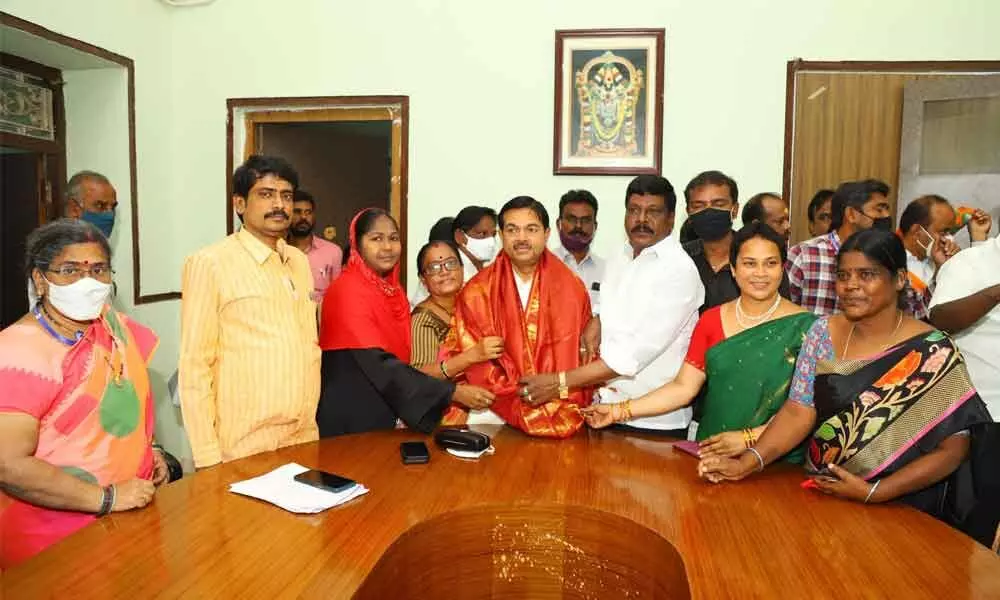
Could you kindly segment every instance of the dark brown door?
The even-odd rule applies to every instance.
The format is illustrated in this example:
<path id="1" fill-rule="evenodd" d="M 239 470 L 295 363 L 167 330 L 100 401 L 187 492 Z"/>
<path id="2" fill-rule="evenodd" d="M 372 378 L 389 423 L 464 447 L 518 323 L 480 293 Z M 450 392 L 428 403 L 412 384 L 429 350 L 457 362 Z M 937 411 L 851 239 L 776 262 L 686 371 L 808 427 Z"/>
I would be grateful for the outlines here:
<path id="1" fill-rule="evenodd" d="M 25 239 L 30 232 L 40 225 L 40 208 L 43 204 L 42 154 L 30 152 L 21 152 L 0 148 L 5 153 L 0 155 L 0 256 L 0 329 L 20 319 L 28 310 L 26 285 L 27 281 L 24 271 Z"/>

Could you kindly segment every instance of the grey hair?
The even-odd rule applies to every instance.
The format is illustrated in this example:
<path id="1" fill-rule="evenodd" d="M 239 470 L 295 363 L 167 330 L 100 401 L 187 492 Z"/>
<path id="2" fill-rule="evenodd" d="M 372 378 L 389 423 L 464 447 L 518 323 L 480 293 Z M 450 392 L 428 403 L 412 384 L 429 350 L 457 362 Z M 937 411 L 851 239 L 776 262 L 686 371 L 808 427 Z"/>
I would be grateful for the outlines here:
<path id="1" fill-rule="evenodd" d="M 109 262 L 112 254 L 108 240 L 95 226 L 82 220 L 63 218 L 46 224 L 36 229 L 29 234 L 26 240 L 25 267 L 25 276 L 30 279 L 34 270 L 46 271 L 67 246 L 82 243 L 99 243 Z"/>
<path id="2" fill-rule="evenodd" d="M 111 185 L 109 179 L 102 174 L 95 171 L 87 170 L 82 170 L 71 176 L 67 184 L 67 190 L 66 195 L 68 199 L 79 201 L 80 191 L 81 186 L 85 181 L 92 180 L 102 184 Z"/>

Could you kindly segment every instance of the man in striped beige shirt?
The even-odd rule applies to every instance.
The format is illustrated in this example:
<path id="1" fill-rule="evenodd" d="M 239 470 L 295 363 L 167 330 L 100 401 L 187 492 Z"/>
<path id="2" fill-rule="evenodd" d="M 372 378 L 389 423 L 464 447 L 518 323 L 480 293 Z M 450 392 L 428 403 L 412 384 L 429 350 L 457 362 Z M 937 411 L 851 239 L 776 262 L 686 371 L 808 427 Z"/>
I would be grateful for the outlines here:
<path id="1" fill-rule="evenodd" d="M 298 177 L 292 166 L 280 158 L 252 156 L 233 174 L 233 205 L 242 222 L 241 230 L 187 258 L 183 270 L 179 380 L 182 411 L 196 467 L 201 468 L 290 445 L 318 439 L 315 417 L 320 389 L 320 350 L 317 342 L 316 309 L 310 297 L 314 285 L 307 256 L 284 240 L 288 229 Z"/>

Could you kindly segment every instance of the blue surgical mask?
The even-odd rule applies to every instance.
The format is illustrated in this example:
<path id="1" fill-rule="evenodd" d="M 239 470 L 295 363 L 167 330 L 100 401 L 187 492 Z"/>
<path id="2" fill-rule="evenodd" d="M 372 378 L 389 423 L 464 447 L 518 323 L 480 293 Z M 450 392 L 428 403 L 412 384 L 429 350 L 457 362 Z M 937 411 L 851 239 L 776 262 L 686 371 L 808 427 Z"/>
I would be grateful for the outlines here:
<path id="1" fill-rule="evenodd" d="M 84 211 L 81 217 L 82 220 L 95 226 L 103 233 L 106 238 L 110 239 L 114 225 L 115 215 L 114 211 L 96 212 Z"/>

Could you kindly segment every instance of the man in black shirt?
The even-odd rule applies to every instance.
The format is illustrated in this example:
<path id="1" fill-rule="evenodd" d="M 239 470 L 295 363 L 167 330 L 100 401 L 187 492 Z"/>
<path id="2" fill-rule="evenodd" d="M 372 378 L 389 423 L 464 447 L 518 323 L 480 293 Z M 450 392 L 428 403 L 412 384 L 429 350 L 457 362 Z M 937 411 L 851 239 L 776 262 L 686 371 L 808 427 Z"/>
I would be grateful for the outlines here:
<path id="1" fill-rule="evenodd" d="M 689 182 L 684 192 L 688 216 L 692 229 L 699 238 L 682 245 L 695 264 L 705 288 L 705 302 L 700 312 L 736 299 L 740 296 L 740 291 L 732 274 L 730 263 L 730 251 L 733 234 L 732 223 L 738 213 L 738 187 L 734 180 L 720 171 L 706 171 L 698 175 Z M 788 277 L 784 277 L 779 291 L 782 296 L 788 297 Z"/>

